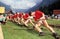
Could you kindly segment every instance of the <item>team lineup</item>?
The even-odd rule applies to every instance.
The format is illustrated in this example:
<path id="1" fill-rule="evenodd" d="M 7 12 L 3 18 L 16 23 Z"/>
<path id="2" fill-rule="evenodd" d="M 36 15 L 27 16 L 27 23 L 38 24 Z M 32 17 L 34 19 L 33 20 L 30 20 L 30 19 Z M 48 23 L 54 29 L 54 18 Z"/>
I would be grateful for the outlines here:
<path id="1" fill-rule="evenodd" d="M 60 39 L 60 0 L 0 0 L 0 39 Z"/>
<path id="2" fill-rule="evenodd" d="M 20 13 L 18 12 L 14 13 L 16 14 L 11 14 L 11 13 L 7 15 L 7 20 L 9 20 L 16 23 L 20 25 L 22 24 L 26 27 L 29 28 L 28 22 L 29 23 L 31 23 L 33 27 L 33 29 L 37 31 L 39 34 L 39 36 L 44 36 L 45 34 L 40 28 L 40 27 L 42 24 L 48 29 L 52 32 L 52 36 L 56 39 L 59 39 L 59 36 L 51 26 L 49 26 L 46 20 L 45 15 L 42 11 L 36 10 L 37 11 L 27 13 L 21 12 Z"/>

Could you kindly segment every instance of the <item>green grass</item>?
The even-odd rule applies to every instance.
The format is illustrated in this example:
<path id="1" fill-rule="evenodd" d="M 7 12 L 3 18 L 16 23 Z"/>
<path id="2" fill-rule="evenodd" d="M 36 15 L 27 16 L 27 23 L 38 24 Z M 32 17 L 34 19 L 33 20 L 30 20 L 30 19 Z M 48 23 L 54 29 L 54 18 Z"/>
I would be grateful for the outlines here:
<path id="1" fill-rule="evenodd" d="M 8 21 L 6 25 L 2 25 L 3 32 L 4 36 L 5 39 L 55 39 L 51 36 L 51 32 L 44 27 L 43 31 L 47 34 L 44 36 L 38 36 L 38 32 L 34 30 L 30 30 L 24 27 L 19 26 L 13 23 Z M 56 28 L 54 28 L 59 35 L 60 33 L 60 29 Z M 49 20 L 48 23 L 50 23 L 52 22 L 52 20 Z M 51 22 L 50 22 L 50 21 L 51 21 Z"/>
<path id="2" fill-rule="evenodd" d="M 50 24 L 59 25 L 60 25 L 60 20 L 54 19 L 53 20 L 51 19 L 46 21 Z"/>

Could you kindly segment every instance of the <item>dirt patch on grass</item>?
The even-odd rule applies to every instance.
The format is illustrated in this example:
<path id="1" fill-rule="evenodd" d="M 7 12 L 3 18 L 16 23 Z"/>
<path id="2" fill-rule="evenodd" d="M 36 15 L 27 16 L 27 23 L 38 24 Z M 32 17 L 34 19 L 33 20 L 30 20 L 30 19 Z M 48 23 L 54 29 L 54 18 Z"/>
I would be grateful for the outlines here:
<path id="1" fill-rule="evenodd" d="M 51 26 L 56 28 L 60 28 L 60 25 L 48 24 Z"/>

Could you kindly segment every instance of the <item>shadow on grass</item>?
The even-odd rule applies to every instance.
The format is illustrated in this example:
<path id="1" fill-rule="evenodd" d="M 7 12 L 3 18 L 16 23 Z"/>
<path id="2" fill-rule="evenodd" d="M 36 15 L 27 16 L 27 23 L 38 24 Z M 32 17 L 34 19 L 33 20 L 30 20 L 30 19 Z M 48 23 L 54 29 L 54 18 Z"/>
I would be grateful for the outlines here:
<path id="1" fill-rule="evenodd" d="M 28 29 L 24 27 L 25 28 L 16 29 L 18 28 L 12 29 L 15 30 L 23 30 L 28 31 L 26 32 L 33 34 L 31 35 L 39 36 L 39 33 L 33 29 Z M 51 33 L 46 32 L 48 33 L 43 32 L 45 33 L 45 37 L 46 36 L 50 35 L 51 37 Z"/>
<path id="2" fill-rule="evenodd" d="M 18 25 L 18 27 L 21 27 L 19 29 L 17 28 L 12 29 L 15 30 L 23 30 L 27 31 L 27 32 L 32 34 L 36 36 L 39 36 L 39 33 L 32 28 L 30 29 L 27 28 L 23 25 L 22 24 L 20 25 L 16 24 L 17 23 L 12 23 L 15 24 L 17 26 Z M 51 35 L 51 34 L 47 32 L 48 33 L 45 33 L 46 36 Z M 43 28 L 42 30 L 46 31 L 47 30 Z"/>

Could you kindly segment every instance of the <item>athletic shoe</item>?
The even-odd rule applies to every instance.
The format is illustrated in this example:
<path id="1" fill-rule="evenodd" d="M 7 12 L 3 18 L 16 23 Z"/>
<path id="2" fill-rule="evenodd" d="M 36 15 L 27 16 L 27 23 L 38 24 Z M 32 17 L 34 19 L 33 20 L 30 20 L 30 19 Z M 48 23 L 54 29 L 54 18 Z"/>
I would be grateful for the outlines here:
<path id="1" fill-rule="evenodd" d="M 24 25 L 23 24 L 24 27 L 29 28 L 28 26 Z"/>
<path id="2" fill-rule="evenodd" d="M 33 26 L 33 29 L 35 29 L 35 26 Z"/>
<path id="3" fill-rule="evenodd" d="M 53 33 L 52 35 L 55 39 L 59 39 L 59 35 L 57 33 Z"/>
<path id="4" fill-rule="evenodd" d="M 39 32 L 39 36 L 44 36 L 46 34 L 43 32 Z"/>

